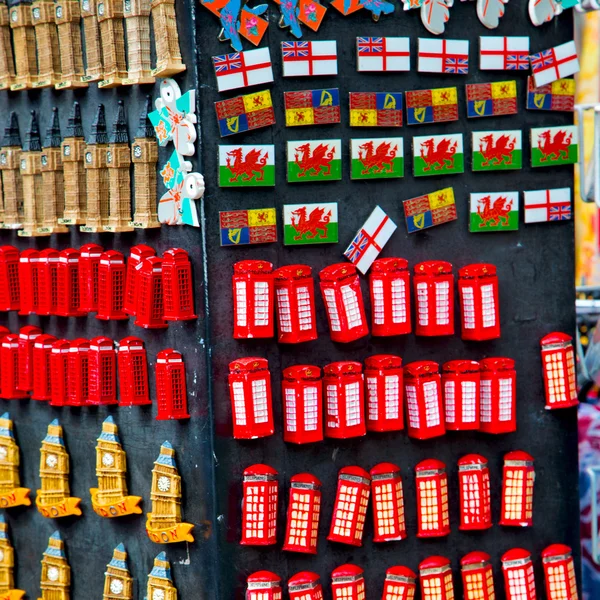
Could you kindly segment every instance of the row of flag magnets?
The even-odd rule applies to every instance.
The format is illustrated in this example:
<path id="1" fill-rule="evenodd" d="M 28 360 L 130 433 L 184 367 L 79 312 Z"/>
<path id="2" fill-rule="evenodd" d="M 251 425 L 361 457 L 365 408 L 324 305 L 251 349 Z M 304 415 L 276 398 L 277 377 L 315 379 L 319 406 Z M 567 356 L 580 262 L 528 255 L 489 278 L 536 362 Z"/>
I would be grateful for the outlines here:
<path id="1" fill-rule="evenodd" d="M 529 36 L 484 36 L 480 38 L 479 62 L 481 70 L 528 70 L 531 66 L 536 88 L 574 74 L 580 70 L 575 44 L 571 41 L 535 54 L 529 55 Z M 273 82 L 272 62 L 269 47 L 216 56 L 212 58 L 217 80 L 218 91 L 223 92 Z M 283 77 L 334 76 L 338 74 L 337 41 L 281 42 Z M 357 37 L 357 71 L 362 72 L 410 72 L 410 37 Z M 469 40 L 449 40 L 418 38 L 418 72 L 464 75 L 469 71 Z"/>

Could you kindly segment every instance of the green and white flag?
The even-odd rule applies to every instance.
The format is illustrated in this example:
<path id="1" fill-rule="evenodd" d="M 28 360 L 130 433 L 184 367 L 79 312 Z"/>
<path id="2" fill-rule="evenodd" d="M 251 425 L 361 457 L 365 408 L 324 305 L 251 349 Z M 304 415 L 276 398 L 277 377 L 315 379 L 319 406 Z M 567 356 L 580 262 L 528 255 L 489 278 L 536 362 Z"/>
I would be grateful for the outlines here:
<path id="1" fill-rule="evenodd" d="M 296 182 L 329 181 L 341 180 L 342 174 L 341 139 L 319 140 L 287 141 L 287 179 L 289 183 Z"/>
<path id="2" fill-rule="evenodd" d="M 399 137 L 389 138 L 371 138 L 351 139 L 350 143 L 351 159 L 351 179 L 355 180 L 399 178 L 404 176 L 403 138 Z"/>
<path id="3" fill-rule="evenodd" d="M 464 173 L 464 161 L 463 134 L 454 134 L 423 136 L 413 136 L 413 152 L 414 176 L 425 176 Z"/>
<path id="4" fill-rule="evenodd" d="M 470 193 L 470 214 L 469 231 L 473 233 L 484 232 L 513 231 L 518 230 L 519 226 L 519 192 L 514 191 L 510 192 L 504 192 Z"/>
<path id="5" fill-rule="evenodd" d="M 319 203 L 284 205 L 283 210 L 284 234 L 284 245 L 296 245 L 330 243 L 338 243 L 338 223 L 337 202 Z"/>
<path id="6" fill-rule="evenodd" d="M 577 127 L 573 125 L 569 126 L 534 128 L 531 129 L 531 167 L 539 167 L 569 164 L 574 164 L 578 162 L 578 134 Z"/>
<path id="7" fill-rule="evenodd" d="M 219 187 L 248 187 L 275 186 L 275 145 L 219 145 Z"/>
<path id="8" fill-rule="evenodd" d="M 522 167 L 522 132 L 519 130 L 503 130 L 499 131 L 487 131 L 473 132 L 472 137 L 472 148 L 473 152 L 472 171 L 479 171 L 520 170 Z"/>

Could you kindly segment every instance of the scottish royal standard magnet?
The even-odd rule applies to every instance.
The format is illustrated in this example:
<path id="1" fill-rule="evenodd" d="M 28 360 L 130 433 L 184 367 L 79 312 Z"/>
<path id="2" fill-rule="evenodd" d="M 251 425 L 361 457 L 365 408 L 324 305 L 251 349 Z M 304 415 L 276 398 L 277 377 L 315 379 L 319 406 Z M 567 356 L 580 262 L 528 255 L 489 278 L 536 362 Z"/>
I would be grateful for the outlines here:
<path id="1" fill-rule="evenodd" d="M 402 94 L 398 92 L 350 92 L 349 96 L 350 114 L 350 126 L 357 127 L 402 127 Z"/>
<path id="2" fill-rule="evenodd" d="M 332 243 L 338 243 L 338 214 L 336 202 L 330 203 L 317 203 L 284 205 L 283 210 L 284 232 L 284 245 L 298 245 Z"/>
<path id="3" fill-rule="evenodd" d="M 449 174 L 464 173 L 463 134 L 455 134 L 413 137 L 413 156 L 414 176 L 444 175 Z"/>
<path id="4" fill-rule="evenodd" d="M 575 101 L 575 79 L 560 79 L 549 84 L 536 88 L 533 77 L 529 76 L 528 81 L 527 110 L 534 110 L 557 111 L 573 112 Z"/>
<path id="5" fill-rule="evenodd" d="M 485 232 L 516 231 L 519 227 L 519 192 L 514 191 L 510 192 L 496 192 L 470 193 L 470 212 L 469 231 L 473 233 Z"/>
<path id="6" fill-rule="evenodd" d="M 432 193 L 414 198 L 409 200 L 403 201 L 407 229 L 408 233 L 412 233 L 449 222 L 457 219 L 457 215 L 453 188 L 446 188 Z"/>
<path id="7" fill-rule="evenodd" d="M 289 183 L 300 182 L 329 181 L 341 180 L 342 159 L 341 154 L 341 140 L 313 140 L 287 141 L 287 179 Z"/>
<path id="8" fill-rule="evenodd" d="M 473 132 L 472 137 L 472 171 L 480 171 L 517 170 L 522 169 L 522 135 L 520 130 L 507 130 L 503 131 L 489 131 Z"/>
<path id="9" fill-rule="evenodd" d="M 517 96 L 516 81 L 504 81 L 491 83 L 471 84 L 466 84 L 467 106 L 467 118 L 473 118 L 517 114 Z"/>
<path id="10" fill-rule="evenodd" d="M 221 246 L 229 246 L 268 243 L 277 242 L 276 212 L 275 208 L 258 209 L 229 211 L 223 211 L 219 212 L 219 216 L 221 237 Z"/>
<path id="11" fill-rule="evenodd" d="M 559 127 L 553 127 L 531 128 L 531 167 L 545 167 L 558 165 L 573 164 L 578 163 L 578 132 L 576 126 L 563 126 Z"/>
<path id="12" fill-rule="evenodd" d="M 248 187 L 275 186 L 275 145 L 219 145 L 219 187 Z"/>
<path id="13" fill-rule="evenodd" d="M 266 90 L 217 102 L 215 106 L 221 138 L 227 136 L 269 126 L 275 124 L 275 118 L 270 91 Z"/>
<path id="14" fill-rule="evenodd" d="M 351 180 L 366 180 L 379 179 L 400 178 L 404 176 L 403 138 L 398 137 L 394 138 L 375 138 L 351 139 L 350 143 L 351 163 Z"/>
<path id="15" fill-rule="evenodd" d="M 407 125 L 418 125 L 431 123 L 455 121 L 459 120 L 458 113 L 457 87 L 449 87 L 447 88 L 441 88 L 409 91 L 405 92 L 407 111 Z"/>
<path id="16" fill-rule="evenodd" d="M 340 113 L 340 106 L 339 91 L 336 87 L 329 89 L 284 92 L 284 103 L 286 118 L 286 127 L 300 126 L 330 124 L 340 123 L 341 118 Z"/>

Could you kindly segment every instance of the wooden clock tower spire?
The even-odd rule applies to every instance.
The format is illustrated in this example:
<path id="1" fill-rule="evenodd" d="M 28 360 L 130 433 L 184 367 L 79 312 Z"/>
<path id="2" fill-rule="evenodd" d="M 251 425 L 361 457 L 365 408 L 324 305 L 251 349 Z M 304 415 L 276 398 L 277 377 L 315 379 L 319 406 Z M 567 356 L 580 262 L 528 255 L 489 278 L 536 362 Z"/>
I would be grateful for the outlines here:
<path id="1" fill-rule="evenodd" d="M 20 175 L 20 164 L 21 142 L 16 112 L 10 113 L 0 149 L 0 170 L 2 174 L 2 181 L 4 201 L 4 216 L 3 227 L 9 229 L 18 229 L 22 228 L 23 208 L 23 196 L 22 181 Z"/>

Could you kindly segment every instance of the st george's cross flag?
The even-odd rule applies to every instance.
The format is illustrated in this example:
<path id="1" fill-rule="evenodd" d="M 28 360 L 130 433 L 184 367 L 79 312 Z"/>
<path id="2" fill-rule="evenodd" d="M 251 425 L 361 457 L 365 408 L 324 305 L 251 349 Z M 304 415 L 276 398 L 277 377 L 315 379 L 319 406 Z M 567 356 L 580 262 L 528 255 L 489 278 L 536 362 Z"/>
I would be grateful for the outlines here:
<path id="1" fill-rule="evenodd" d="M 524 191 L 524 206 L 525 212 L 524 219 L 525 223 L 549 222 L 553 221 L 568 220 L 572 219 L 571 198 L 571 188 L 559 188 L 557 189 L 552 189 L 529 191 Z"/>
<path id="2" fill-rule="evenodd" d="M 387 72 L 410 71 L 410 38 L 406 37 L 357 37 L 357 72 Z"/>
<path id="3" fill-rule="evenodd" d="M 344 255 L 362 274 L 366 274 L 370 267 L 392 235 L 397 228 L 397 226 L 379 206 L 376 206 L 369 217 L 360 229 L 344 253 Z"/>
<path id="4" fill-rule="evenodd" d="M 579 63 L 576 48 L 574 40 L 532 55 L 530 58 L 533 77 L 536 87 L 540 87 L 559 79 L 564 78 L 579 72 Z"/>
<path id="5" fill-rule="evenodd" d="M 281 42 L 283 65 L 283 77 L 338 75 L 337 57 L 337 41 L 297 41 L 295 42 Z"/>
<path id="6" fill-rule="evenodd" d="M 256 85 L 260 85 L 274 81 L 269 47 L 211 57 L 217 80 L 218 91 L 222 92 Z"/>
<path id="7" fill-rule="evenodd" d="M 480 36 L 480 70 L 525 70 L 529 69 L 529 55 L 530 41 L 528 36 Z"/>
<path id="8" fill-rule="evenodd" d="M 418 72 L 424 72 L 454 74 L 468 74 L 469 52 L 469 40 L 455 40 L 420 38 L 418 40 Z"/>

